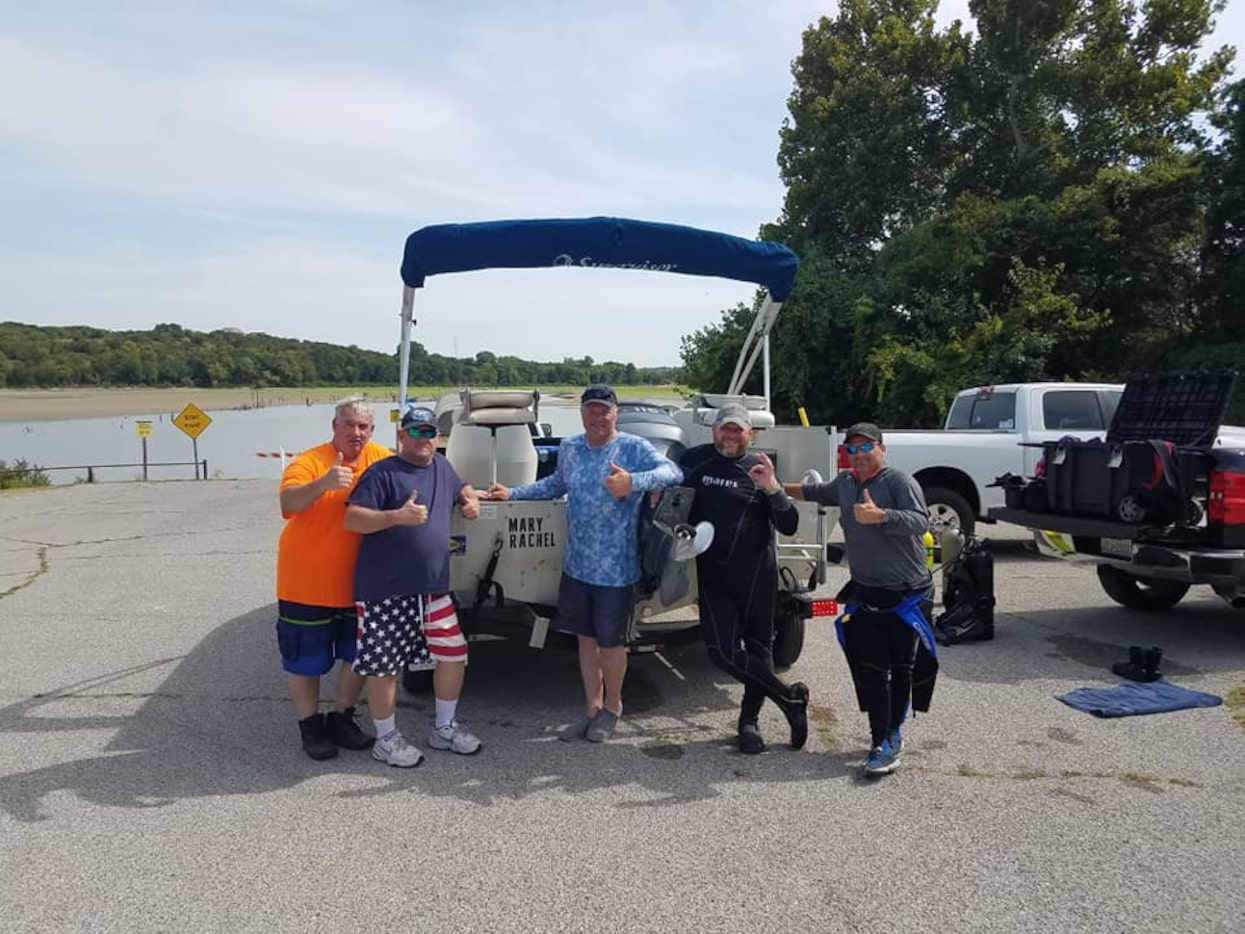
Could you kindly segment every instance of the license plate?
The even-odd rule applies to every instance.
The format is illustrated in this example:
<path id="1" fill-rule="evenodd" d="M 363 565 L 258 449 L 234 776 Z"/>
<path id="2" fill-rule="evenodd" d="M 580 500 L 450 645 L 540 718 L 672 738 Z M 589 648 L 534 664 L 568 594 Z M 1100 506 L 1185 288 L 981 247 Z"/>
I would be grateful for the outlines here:
<path id="1" fill-rule="evenodd" d="M 1101 541 L 1101 553 L 1105 556 L 1109 556 L 1128 559 L 1131 559 L 1133 551 L 1133 543 L 1131 540 L 1121 539 L 1103 538 Z"/>

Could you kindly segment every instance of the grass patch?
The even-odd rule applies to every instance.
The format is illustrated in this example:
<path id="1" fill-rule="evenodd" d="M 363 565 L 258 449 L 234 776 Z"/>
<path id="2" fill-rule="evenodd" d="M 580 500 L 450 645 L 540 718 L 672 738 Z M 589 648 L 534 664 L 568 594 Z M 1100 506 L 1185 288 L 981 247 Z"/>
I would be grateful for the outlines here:
<path id="1" fill-rule="evenodd" d="M 1225 698 L 1225 704 L 1236 723 L 1245 728 L 1245 686 L 1238 686 L 1230 691 Z"/>
<path id="2" fill-rule="evenodd" d="M 10 465 L 0 459 L 0 490 L 9 489 L 46 487 L 50 485 L 50 479 L 47 473 L 37 465 L 29 463 L 24 459 L 19 458 Z"/>
<path id="3" fill-rule="evenodd" d="M 1155 793 L 1161 793 L 1162 789 L 1160 786 L 1163 780 L 1158 776 L 1147 773 L 1124 772 L 1120 777 L 1121 781 L 1125 784 Z"/>
<path id="4" fill-rule="evenodd" d="M 39 567 L 24 580 L 10 587 L 4 591 L 0 592 L 0 598 L 6 597 L 32 584 L 35 580 L 48 571 L 49 567 L 48 552 L 50 546 L 42 545 L 37 548 L 36 555 Z"/>
<path id="5" fill-rule="evenodd" d="M 962 764 L 957 767 L 956 774 L 962 777 L 985 778 L 997 777 L 992 773 L 978 770 L 965 764 Z"/>
<path id="6" fill-rule="evenodd" d="M 831 706 L 810 705 L 808 712 L 809 719 L 813 722 L 815 731 L 825 746 L 831 751 L 839 751 L 839 742 L 836 734 L 837 716 Z"/>

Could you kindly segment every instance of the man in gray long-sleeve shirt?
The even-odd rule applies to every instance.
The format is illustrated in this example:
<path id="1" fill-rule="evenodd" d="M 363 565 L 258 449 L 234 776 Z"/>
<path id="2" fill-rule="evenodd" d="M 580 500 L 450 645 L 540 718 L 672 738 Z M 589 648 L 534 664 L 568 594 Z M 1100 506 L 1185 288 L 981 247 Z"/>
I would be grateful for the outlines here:
<path id="1" fill-rule="evenodd" d="M 924 646 L 923 671 L 937 672 L 933 656 L 933 638 L 922 610 L 933 588 L 922 537 L 929 529 L 929 516 L 923 493 L 913 477 L 886 465 L 881 429 L 864 421 L 848 428 L 844 443 L 852 467 L 827 483 L 784 485 L 789 496 L 839 507 L 851 578 L 839 595 L 846 608 L 839 622 L 840 636 L 852 673 L 860 706 L 869 716 L 871 745 L 863 774 L 871 778 L 889 774 L 898 767 L 902 745 L 901 728 L 911 700 L 916 709 L 928 709 L 934 674 L 919 680 L 914 694 L 914 669 L 918 664 L 918 650 Z"/>

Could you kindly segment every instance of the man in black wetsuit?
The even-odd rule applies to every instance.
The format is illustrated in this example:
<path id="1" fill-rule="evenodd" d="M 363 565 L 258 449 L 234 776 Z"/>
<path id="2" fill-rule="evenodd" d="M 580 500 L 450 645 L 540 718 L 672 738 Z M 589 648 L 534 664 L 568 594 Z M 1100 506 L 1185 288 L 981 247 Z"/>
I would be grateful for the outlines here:
<path id="1" fill-rule="evenodd" d="M 781 708 L 791 728 L 790 745 L 800 750 L 807 739 L 808 687 L 802 683 L 785 684 L 774 673 L 772 650 L 778 571 L 775 529 L 789 536 L 797 530 L 798 512 L 775 476 L 772 461 L 763 453 L 748 452 L 754 429 L 748 412 L 743 406 L 731 403 L 719 408 L 713 427 L 714 442 L 692 448 L 680 458 L 685 485 L 695 490 L 689 522 L 710 521 L 716 530 L 711 546 L 697 558 L 698 599 L 701 629 L 712 661 L 745 685 L 737 731 L 740 751 L 754 755 L 765 750 L 757 719 L 767 696 Z"/>

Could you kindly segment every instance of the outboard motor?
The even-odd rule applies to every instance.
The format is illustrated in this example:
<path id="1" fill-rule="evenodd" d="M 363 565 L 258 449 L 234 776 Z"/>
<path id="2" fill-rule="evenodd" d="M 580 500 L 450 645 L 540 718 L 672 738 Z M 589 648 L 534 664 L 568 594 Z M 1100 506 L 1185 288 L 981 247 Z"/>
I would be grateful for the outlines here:
<path id="1" fill-rule="evenodd" d="M 663 569 L 670 558 L 673 541 L 669 532 L 659 526 L 671 529 L 686 522 L 693 494 L 690 489 L 678 487 L 665 491 L 658 507 L 654 508 L 648 496 L 643 499 L 638 530 L 642 575 L 639 587 L 641 594 L 650 595 L 660 587 Z M 666 409 L 657 404 L 625 401 L 619 403 L 616 425 L 619 431 L 643 437 L 650 441 L 659 453 L 676 462 L 688 448 L 686 434 Z"/>
<path id="2" fill-rule="evenodd" d="M 650 441 L 660 454 L 675 462 L 688 448 L 686 435 L 682 427 L 678 425 L 666 409 L 657 404 L 625 401 L 618 404 L 617 427 L 619 431 L 643 437 Z"/>

